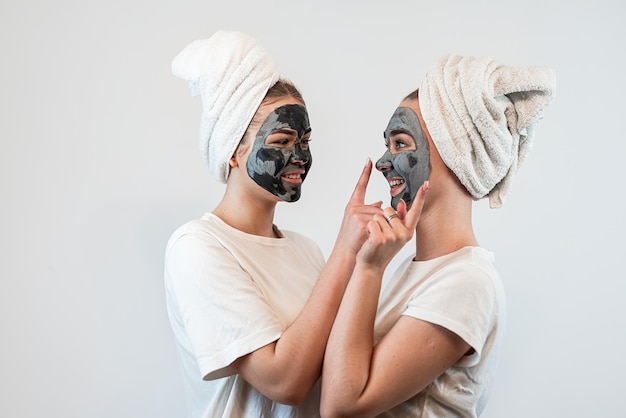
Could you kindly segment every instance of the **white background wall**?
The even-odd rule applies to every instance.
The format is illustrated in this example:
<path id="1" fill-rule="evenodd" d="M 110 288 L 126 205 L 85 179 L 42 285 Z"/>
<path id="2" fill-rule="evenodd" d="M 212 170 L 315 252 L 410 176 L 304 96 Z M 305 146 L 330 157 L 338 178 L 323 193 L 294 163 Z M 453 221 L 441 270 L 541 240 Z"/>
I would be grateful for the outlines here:
<path id="1" fill-rule="evenodd" d="M 305 93 L 313 126 L 314 165 L 299 203 L 278 205 L 277 225 L 311 235 L 328 255 L 346 202 L 366 157 L 378 158 L 383 153 L 382 132 L 399 99 L 416 87 L 431 62 L 446 52 L 493 57 L 509 65 L 551 65 L 558 71 L 558 95 L 538 128 L 536 146 L 517 177 L 510 200 L 502 210 L 489 210 L 485 201 L 476 204 L 475 222 L 480 244 L 495 252 L 509 300 L 508 332 L 496 389 L 485 417 L 623 417 L 623 377 L 626 371 L 626 275 L 623 268 L 626 206 L 623 199 L 624 161 L 626 3 L 616 0 L 440 1 L 274 1 L 2 0 L 0 12 L 0 417 L 183 417 L 184 407 L 173 339 L 167 322 L 162 281 L 163 250 L 168 236 L 179 225 L 214 208 L 224 189 L 205 170 L 197 149 L 200 100 L 190 96 L 186 84 L 170 74 L 170 61 L 189 41 L 210 36 L 218 28 L 240 29 L 258 38 Z M 388 200 L 388 191 L 381 175 L 373 176 L 367 201 Z"/>

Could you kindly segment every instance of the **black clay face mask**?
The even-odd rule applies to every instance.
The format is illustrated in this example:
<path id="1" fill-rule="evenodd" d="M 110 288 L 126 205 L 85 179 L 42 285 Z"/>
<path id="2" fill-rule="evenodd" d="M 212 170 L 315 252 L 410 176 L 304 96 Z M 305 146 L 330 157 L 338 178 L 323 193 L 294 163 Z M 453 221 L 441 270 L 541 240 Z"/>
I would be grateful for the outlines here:
<path id="1" fill-rule="evenodd" d="M 312 160 L 308 142 L 308 134 L 311 130 L 307 111 L 304 106 L 296 104 L 287 104 L 279 107 L 269 114 L 259 129 L 246 164 L 248 174 L 259 186 L 287 202 L 295 202 L 301 197 L 301 186 L 312 164 Z"/>
<path id="2" fill-rule="evenodd" d="M 420 187 L 428 178 L 431 172 L 429 147 L 417 115 L 411 107 L 398 107 L 392 116 L 384 133 L 387 149 L 381 158 L 376 162 L 376 168 L 381 171 L 389 183 L 391 196 L 391 205 L 396 211 L 400 199 L 404 200 L 408 207 L 413 201 Z"/>

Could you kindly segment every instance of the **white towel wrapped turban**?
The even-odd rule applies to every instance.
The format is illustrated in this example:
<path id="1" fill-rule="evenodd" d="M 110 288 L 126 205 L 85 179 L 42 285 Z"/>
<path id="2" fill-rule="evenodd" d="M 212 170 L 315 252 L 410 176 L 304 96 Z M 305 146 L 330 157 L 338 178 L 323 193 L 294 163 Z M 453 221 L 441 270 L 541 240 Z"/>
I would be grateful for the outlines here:
<path id="1" fill-rule="evenodd" d="M 495 208 L 502 206 L 510 191 L 514 175 L 531 148 L 536 124 L 542 117 L 542 111 L 550 102 L 555 92 L 555 75 L 553 69 L 546 67 L 507 67 L 492 60 L 451 55 L 440 59 L 428 73 L 419 88 L 419 105 L 425 123 L 434 143 L 444 162 L 455 174 L 475 200 L 489 196 L 490 207 Z"/>
<path id="2" fill-rule="evenodd" d="M 230 171 L 229 161 L 243 136 L 257 109 L 268 91 L 279 80 L 279 73 L 271 56 L 252 38 L 240 32 L 220 30 L 208 39 L 196 40 L 184 48 L 175 58 L 172 63 L 172 71 L 174 75 L 189 82 L 192 96 L 200 95 L 202 100 L 202 110 L 200 128 L 200 151 L 212 174 L 220 181 L 225 183 Z"/>

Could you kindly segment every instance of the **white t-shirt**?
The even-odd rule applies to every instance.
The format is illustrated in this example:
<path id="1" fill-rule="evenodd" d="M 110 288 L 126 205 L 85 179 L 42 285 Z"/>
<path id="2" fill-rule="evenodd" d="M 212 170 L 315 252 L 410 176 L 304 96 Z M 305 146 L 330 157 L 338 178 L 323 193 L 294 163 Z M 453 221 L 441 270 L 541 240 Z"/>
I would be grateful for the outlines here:
<path id="1" fill-rule="evenodd" d="M 446 371 L 417 395 L 380 416 L 388 418 L 477 417 L 481 414 L 488 400 L 496 369 L 505 325 L 505 301 L 502 283 L 493 263 L 493 254 L 479 247 L 465 247 L 455 252 L 432 260 L 415 262 L 412 255 L 403 262 L 392 277 L 384 282 L 380 297 L 375 328 L 375 342 L 379 341 L 391 328 L 402 314 L 439 325 L 457 334 L 474 349 L 474 353 L 466 356 Z"/>
<path id="2" fill-rule="evenodd" d="M 276 403 L 265 397 L 236 374 L 229 365 L 236 359 L 276 340 L 301 311 L 310 294 L 324 263 L 323 254 L 315 243 L 302 235 L 289 231 L 283 231 L 283 238 L 270 238 L 248 234 L 231 227 L 213 214 L 207 214 L 200 219 L 192 221 L 178 228 L 171 237 L 167 245 L 165 260 L 165 283 L 167 308 L 182 364 L 191 418 L 298 417 L 307 418 L 319 416 L 319 383 L 300 406 L 293 407 Z"/>

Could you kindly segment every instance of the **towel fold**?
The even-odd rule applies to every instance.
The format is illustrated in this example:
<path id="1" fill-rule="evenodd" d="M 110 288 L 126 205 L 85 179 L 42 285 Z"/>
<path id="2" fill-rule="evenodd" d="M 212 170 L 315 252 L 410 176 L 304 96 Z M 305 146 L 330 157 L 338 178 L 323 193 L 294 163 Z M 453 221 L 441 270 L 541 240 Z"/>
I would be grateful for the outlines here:
<path id="1" fill-rule="evenodd" d="M 209 38 L 194 41 L 184 48 L 175 58 L 172 63 L 172 71 L 174 75 L 188 82 L 193 96 L 201 95 L 202 109 L 200 127 L 200 151 L 212 174 L 220 181 L 225 183 L 228 177 L 230 168 L 229 161 L 268 90 L 279 80 L 279 73 L 271 56 L 258 44 L 256 40 L 241 32 L 220 30 Z"/>
<path id="2" fill-rule="evenodd" d="M 548 67 L 507 67 L 491 59 L 449 55 L 441 58 L 429 71 L 419 87 L 419 104 L 423 119 L 435 145 L 446 165 L 452 170 L 474 199 L 489 198 L 490 207 L 497 208 L 502 206 L 509 194 L 515 174 L 532 147 L 536 124 L 543 116 L 543 110 L 554 97 L 556 85 L 554 70 Z"/>

